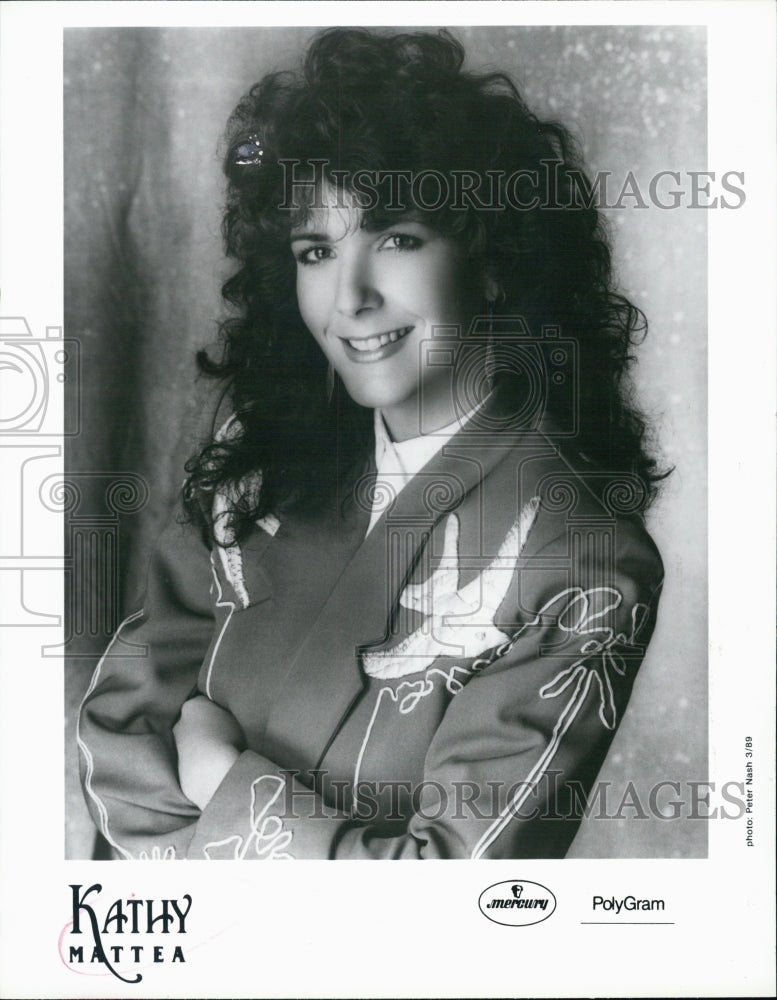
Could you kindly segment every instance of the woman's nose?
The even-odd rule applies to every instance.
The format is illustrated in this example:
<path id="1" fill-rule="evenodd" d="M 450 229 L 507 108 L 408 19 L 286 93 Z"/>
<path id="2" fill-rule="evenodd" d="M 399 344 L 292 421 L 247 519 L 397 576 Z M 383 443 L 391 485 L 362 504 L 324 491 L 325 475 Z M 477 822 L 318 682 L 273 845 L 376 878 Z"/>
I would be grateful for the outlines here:
<path id="1" fill-rule="evenodd" d="M 367 253 L 355 252 L 357 253 L 343 253 L 339 260 L 334 306 L 337 312 L 347 316 L 356 316 L 364 310 L 378 307 L 382 301 Z"/>

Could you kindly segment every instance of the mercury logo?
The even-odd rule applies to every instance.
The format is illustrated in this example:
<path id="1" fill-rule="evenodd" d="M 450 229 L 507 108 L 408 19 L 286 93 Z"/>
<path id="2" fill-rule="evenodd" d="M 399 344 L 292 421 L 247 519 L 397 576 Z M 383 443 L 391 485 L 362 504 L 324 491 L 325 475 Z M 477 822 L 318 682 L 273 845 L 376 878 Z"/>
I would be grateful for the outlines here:
<path id="1" fill-rule="evenodd" d="M 538 923 L 548 918 L 556 909 L 556 900 L 554 894 L 541 884 L 523 880 L 511 880 L 494 884 L 482 892 L 479 899 L 479 907 L 484 916 L 496 923 L 509 926 L 527 926 Z"/>

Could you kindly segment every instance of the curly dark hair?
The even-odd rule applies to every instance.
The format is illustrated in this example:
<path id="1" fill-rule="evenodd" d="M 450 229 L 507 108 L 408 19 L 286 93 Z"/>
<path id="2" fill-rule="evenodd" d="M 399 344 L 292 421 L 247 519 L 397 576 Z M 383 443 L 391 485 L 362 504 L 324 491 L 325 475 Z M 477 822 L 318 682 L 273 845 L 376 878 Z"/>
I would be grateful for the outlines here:
<path id="1" fill-rule="evenodd" d="M 492 184 L 488 203 L 471 196 L 463 206 L 451 196 L 425 211 L 425 221 L 461 241 L 475 265 L 491 276 L 501 291 L 496 309 L 501 316 L 522 316 L 531 332 L 554 326 L 578 345 L 577 434 L 567 446 L 609 472 L 636 476 L 647 508 L 662 476 L 648 450 L 646 421 L 634 405 L 628 376 L 633 348 L 648 328 L 643 313 L 613 289 L 610 244 L 570 134 L 558 123 L 540 121 L 527 107 L 508 75 L 464 72 L 464 48 L 449 32 L 393 34 L 351 28 L 324 30 L 310 43 L 300 77 L 290 73 L 267 74 L 240 102 L 228 122 L 224 166 L 229 186 L 223 228 L 227 254 L 240 265 L 221 290 L 238 314 L 222 323 L 223 355 L 218 363 L 201 351 L 197 358 L 201 372 L 225 380 L 232 411 L 238 419 L 232 433 L 211 441 L 187 465 L 185 504 L 194 518 L 213 491 L 232 487 L 231 534 L 238 539 L 254 520 L 289 504 L 317 504 L 372 447 L 370 414 L 339 390 L 329 402 L 325 390 L 327 361 L 300 318 L 295 289 L 295 262 L 289 248 L 289 232 L 310 204 L 288 205 L 288 163 L 295 161 L 295 178 L 310 177 L 320 168 L 331 183 L 338 170 L 351 177 L 359 171 L 408 171 L 411 176 L 434 170 L 448 178 L 465 173 Z M 569 404 L 569 398 L 549 383 L 545 405 L 550 415 Z M 261 468 L 262 486 L 258 494 L 234 489 L 234 484 Z M 370 210 L 373 216 L 389 211 L 385 194 Z"/>

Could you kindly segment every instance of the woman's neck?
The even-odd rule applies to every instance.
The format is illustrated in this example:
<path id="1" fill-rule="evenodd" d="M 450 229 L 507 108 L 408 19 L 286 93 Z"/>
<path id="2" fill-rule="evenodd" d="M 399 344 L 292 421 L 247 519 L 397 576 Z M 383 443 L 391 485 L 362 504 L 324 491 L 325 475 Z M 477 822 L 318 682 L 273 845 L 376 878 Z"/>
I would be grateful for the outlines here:
<path id="1" fill-rule="evenodd" d="M 394 405 L 380 408 L 386 427 L 395 443 L 437 432 L 468 415 L 481 406 L 492 390 L 488 378 L 473 379 L 457 369 L 445 371 L 442 367 L 439 376 L 433 380 L 427 379 L 421 384 L 412 397 Z M 468 365 L 470 374 L 475 365 Z"/>
<path id="2" fill-rule="evenodd" d="M 425 410 L 421 419 L 420 410 L 417 406 L 409 419 L 405 411 L 397 414 L 393 408 L 380 410 L 387 431 L 392 441 L 398 443 L 431 434 L 436 434 L 452 425 L 466 422 L 486 401 L 490 395 L 489 390 L 475 401 L 463 396 L 457 405 L 453 404 L 445 408 L 441 407 L 430 411 Z"/>

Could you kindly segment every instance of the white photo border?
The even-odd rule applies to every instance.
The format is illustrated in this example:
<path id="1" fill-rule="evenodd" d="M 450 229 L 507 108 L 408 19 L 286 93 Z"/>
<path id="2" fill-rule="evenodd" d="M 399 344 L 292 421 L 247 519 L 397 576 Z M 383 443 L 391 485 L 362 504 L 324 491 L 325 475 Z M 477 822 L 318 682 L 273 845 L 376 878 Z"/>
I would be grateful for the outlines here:
<path id="1" fill-rule="evenodd" d="M 423 866 L 371 864 L 368 871 L 357 862 L 259 866 L 148 863 L 110 866 L 63 860 L 62 663 L 40 660 L 41 635 L 34 627 L 0 631 L 0 687 L 2 814 L 0 821 L 0 993 L 21 997 L 192 996 L 735 996 L 774 995 L 774 615 L 775 177 L 775 7 L 765 0 L 727 0 L 709 3 L 222 3 L 6 3 L 0 11 L 0 94 L 2 217 L 0 314 L 24 317 L 35 332 L 62 329 L 62 28 L 94 24 L 222 26 L 229 23 L 490 24 L 705 24 L 708 32 L 709 168 L 745 170 L 747 202 L 739 211 L 709 213 L 709 557 L 710 783 L 744 779 L 746 740 L 751 738 L 758 770 L 758 839 L 749 849 L 740 822 L 710 822 L 708 859 L 428 863 Z M 108 898 L 194 898 L 185 963 L 149 964 L 140 985 L 126 984 L 108 975 L 74 975 L 61 960 L 57 942 L 70 917 L 71 886 L 99 883 Z M 497 882 L 520 877 L 551 887 L 561 901 L 552 920 L 532 927 L 502 927 L 485 920 L 476 904 L 481 891 Z M 592 893 L 671 898 L 672 926 L 587 926 Z M 7 485 L 32 455 L 23 443 L 2 453 L 4 492 L 2 566 L 13 576 L 13 559 L 23 556 L 11 532 L 29 513 L 25 499 Z M 37 583 L 43 606 L 63 607 L 61 578 L 50 570 Z M 55 469 L 59 445 L 55 435 L 45 439 L 47 461 Z M 61 540 L 46 539 L 47 551 L 62 554 Z M 52 404 L 61 404 L 61 386 L 52 385 Z"/>

